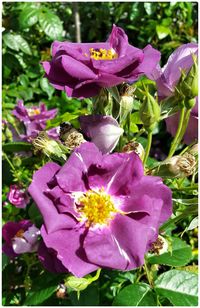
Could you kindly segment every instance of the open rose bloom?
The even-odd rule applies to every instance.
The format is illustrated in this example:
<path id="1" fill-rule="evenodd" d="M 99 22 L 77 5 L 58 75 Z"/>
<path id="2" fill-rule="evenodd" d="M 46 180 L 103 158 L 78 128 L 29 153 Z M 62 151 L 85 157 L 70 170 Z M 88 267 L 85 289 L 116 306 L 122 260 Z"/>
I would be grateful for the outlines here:
<path id="1" fill-rule="evenodd" d="M 132 46 L 128 42 L 128 38 L 123 29 L 113 25 L 112 31 L 107 41 L 98 43 L 81 43 L 61 42 L 55 41 L 52 46 L 52 61 L 48 62 L 47 61 L 43 62 L 43 66 L 46 73 L 45 76 L 56 89 L 66 91 L 67 95 L 71 97 L 77 97 L 82 98 L 95 96 L 99 93 L 101 88 L 107 88 L 115 86 L 125 82 L 132 83 L 138 79 L 141 75 L 145 74 L 150 77 L 153 70 L 156 66 L 160 59 L 160 52 L 148 45 L 142 50 Z"/>
<path id="2" fill-rule="evenodd" d="M 143 165 L 137 154 L 133 153 L 126 153 L 102 154 L 93 143 L 85 142 L 73 152 L 63 167 L 55 163 L 49 162 L 34 174 L 32 183 L 28 190 L 36 203 L 43 217 L 44 223 L 41 229 L 41 233 L 45 246 L 52 251 L 65 269 L 77 277 L 81 277 L 102 267 L 126 271 L 141 266 L 144 261 L 144 256 L 158 236 L 158 227 L 169 218 L 172 212 L 172 201 L 170 189 L 164 185 L 160 177 L 144 176 Z M 45 262 L 45 255 L 48 260 L 48 269 L 51 264 L 50 255 L 42 251 L 41 261 Z"/>
<path id="3" fill-rule="evenodd" d="M 25 107 L 23 101 L 19 99 L 15 108 L 12 113 L 17 119 L 25 125 L 26 130 L 25 134 L 21 134 L 19 137 L 25 141 L 30 141 L 37 136 L 39 132 L 45 129 L 47 120 L 53 119 L 56 115 L 57 113 L 57 109 L 55 109 L 47 110 L 46 104 L 42 103 L 41 103 L 37 106 Z M 50 137 L 55 139 L 59 137 L 58 136 L 57 128 L 53 128 L 48 131 L 47 132 L 49 136 Z"/>

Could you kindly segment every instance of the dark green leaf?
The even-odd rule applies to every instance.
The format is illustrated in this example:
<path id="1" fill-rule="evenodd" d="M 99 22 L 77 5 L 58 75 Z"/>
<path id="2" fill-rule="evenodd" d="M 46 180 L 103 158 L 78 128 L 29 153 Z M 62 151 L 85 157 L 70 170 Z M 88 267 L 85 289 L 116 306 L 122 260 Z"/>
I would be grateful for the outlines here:
<path id="1" fill-rule="evenodd" d="M 36 8 L 28 7 L 26 8 L 20 12 L 19 17 L 19 22 L 20 28 L 25 29 L 30 27 L 35 24 L 38 20 L 38 9 Z"/>
<path id="2" fill-rule="evenodd" d="M 52 40 L 59 39 L 62 37 L 63 27 L 62 23 L 58 16 L 57 16 L 49 11 L 47 12 L 40 12 L 39 17 L 39 23 L 42 30 L 44 31 L 47 36 L 49 36 Z"/>
<path id="3" fill-rule="evenodd" d="M 29 143 L 23 142 L 14 142 L 10 143 L 7 143 L 2 146 L 3 151 L 8 152 L 15 152 L 26 151 L 30 151 L 32 147 L 33 146 Z"/>
<path id="4" fill-rule="evenodd" d="M 170 300 L 171 303 L 175 306 L 197 306 L 198 304 L 198 276 L 195 274 L 185 271 L 173 270 L 169 270 L 171 271 L 166 272 L 159 276 L 157 280 L 155 282 L 155 291 L 160 295 L 165 297 Z"/>
<path id="5" fill-rule="evenodd" d="M 7 257 L 8 256 L 3 253 L 2 254 L 2 270 L 4 270 L 4 269 L 9 263 L 9 258 Z"/>
<path id="6" fill-rule="evenodd" d="M 98 306 L 99 304 L 99 293 L 98 284 L 96 283 L 94 283 L 90 285 L 86 289 L 80 292 L 80 297 L 78 300 L 77 292 L 70 292 L 69 295 L 72 302 L 74 306 Z"/>
<path id="7" fill-rule="evenodd" d="M 16 51 L 19 51 L 19 45 L 17 40 L 16 42 L 15 35 L 8 33 L 7 33 L 3 35 L 3 40 L 6 45 L 7 46 L 12 49 Z"/>
<path id="8" fill-rule="evenodd" d="M 51 99 L 53 94 L 55 90 L 49 83 L 47 79 L 48 78 L 41 78 L 40 81 L 40 85 L 42 90 L 48 95 L 49 99 Z"/>
<path id="9" fill-rule="evenodd" d="M 45 288 L 45 284 L 44 286 L 41 290 L 33 292 L 30 292 L 26 299 L 24 303 L 25 306 L 32 306 L 37 305 L 42 303 L 47 299 L 56 291 L 57 285 L 56 283 L 56 285 L 48 287 Z"/>
<path id="10" fill-rule="evenodd" d="M 17 43 L 20 50 L 26 54 L 31 55 L 32 53 L 29 45 L 27 41 L 20 35 L 14 35 L 14 38 Z"/>
<path id="11" fill-rule="evenodd" d="M 56 117 L 55 119 L 49 120 L 48 119 L 46 128 L 47 129 L 58 126 L 61 124 L 59 123 L 65 122 L 69 122 L 79 117 L 79 114 L 74 114 L 67 112 L 65 113 L 61 116 Z"/>
<path id="12" fill-rule="evenodd" d="M 155 296 L 151 290 L 150 286 L 144 283 L 140 283 L 136 284 L 130 285 L 121 290 L 114 300 L 113 305 L 114 306 L 156 306 L 156 303 Z"/>
<path id="13" fill-rule="evenodd" d="M 162 254 L 158 256 L 155 255 L 148 258 L 148 262 L 152 264 L 162 264 L 172 266 L 183 266 L 187 264 L 192 258 L 192 251 L 190 246 L 180 239 L 178 238 L 172 238 L 172 253 L 169 252 Z"/>

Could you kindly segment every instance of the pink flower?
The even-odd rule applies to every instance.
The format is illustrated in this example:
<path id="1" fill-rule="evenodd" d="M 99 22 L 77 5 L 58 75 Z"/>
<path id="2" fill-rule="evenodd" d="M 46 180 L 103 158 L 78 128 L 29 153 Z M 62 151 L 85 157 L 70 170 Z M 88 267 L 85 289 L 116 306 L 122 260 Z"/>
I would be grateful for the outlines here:
<path id="1" fill-rule="evenodd" d="M 11 185 L 10 188 L 9 192 L 7 196 L 10 203 L 14 205 L 18 208 L 25 208 L 28 203 L 29 203 L 30 199 L 29 195 L 28 194 L 25 190 L 14 184 L 15 185 Z"/>

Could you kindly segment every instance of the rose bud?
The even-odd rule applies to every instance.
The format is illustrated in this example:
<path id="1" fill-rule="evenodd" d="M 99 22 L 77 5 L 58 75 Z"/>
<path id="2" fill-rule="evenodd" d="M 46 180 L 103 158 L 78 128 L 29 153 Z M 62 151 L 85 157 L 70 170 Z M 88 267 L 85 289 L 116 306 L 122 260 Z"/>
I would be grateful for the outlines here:
<path id="1" fill-rule="evenodd" d="M 116 146 L 118 142 L 120 137 L 123 133 L 123 129 L 119 126 L 118 122 L 111 116 L 93 115 L 89 115 L 87 116 L 80 116 L 79 119 L 81 127 L 82 132 L 99 148 L 101 152 L 105 154 L 106 153 L 112 152 Z"/>
<path id="2" fill-rule="evenodd" d="M 194 99 L 198 94 L 198 69 L 197 58 L 194 54 L 193 56 L 193 59 L 194 63 L 191 68 L 187 75 L 184 72 L 185 77 L 176 88 L 188 99 Z M 195 103 L 194 104 L 193 106 L 189 106 L 188 105 L 189 109 L 194 107 Z M 187 103 L 187 100 L 186 101 Z"/>
<path id="3" fill-rule="evenodd" d="M 30 198 L 27 192 L 23 189 L 15 184 L 13 185 L 11 185 L 10 188 L 9 192 L 7 196 L 10 203 L 14 205 L 18 208 L 25 208 L 28 203 L 29 203 L 30 199 Z"/>

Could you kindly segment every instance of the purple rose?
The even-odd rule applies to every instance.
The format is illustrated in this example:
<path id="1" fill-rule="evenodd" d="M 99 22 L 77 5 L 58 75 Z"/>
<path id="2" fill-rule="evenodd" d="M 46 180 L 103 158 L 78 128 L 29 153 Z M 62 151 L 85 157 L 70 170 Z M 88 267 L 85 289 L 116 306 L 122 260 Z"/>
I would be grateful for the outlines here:
<path id="1" fill-rule="evenodd" d="M 52 249 L 57 253 L 57 257 L 65 268 L 75 276 L 81 277 L 101 267 L 123 270 L 131 270 L 143 264 L 144 260 L 144 255 L 149 249 L 152 243 L 157 239 L 159 226 L 170 217 L 172 210 L 172 197 L 170 189 L 162 183 L 161 177 L 144 176 L 143 165 L 137 154 L 133 153 L 117 153 L 103 155 L 93 143 L 85 142 L 80 147 L 75 149 L 66 163 L 63 167 L 51 162 L 44 166 L 34 174 L 32 183 L 28 189 L 36 203 L 44 219 L 44 224 L 41 229 L 41 235 L 46 247 Z"/>
<path id="2" fill-rule="evenodd" d="M 57 109 L 55 109 L 47 110 L 46 106 L 44 103 L 40 103 L 39 106 L 25 107 L 22 100 L 18 100 L 17 104 L 15 108 L 12 113 L 19 121 L 24 123 L 26 130 L 26 134 L 20 135 L 21 139 L 25 141 L 30 141 L 37 136 L 39 132 L 45 129 L 47 120 L 53 119 L 56 115 L 57 113 Z M 55 139 L 58 138 L 58 134 L 57 128 L 54 128 L 47 131 L 49 137 L 51 137 Z"/>
<path id="3" fill-rule="evenodd" d="M 81 43 L 61 42 L 55 41 L 52 46 L 52 55 L 53 57 L 51 62 L 46 61 L 42 63 L 46 73 L 45 76 L 54 87 L 59 90 L 65 90 L 68 96 L 82 98 L 96 96 L 102 87 L 108 88 L 125 82 L 132 83 L 138 79 L 140 75 L 144 74 L 150 76 L 160 59 L 160 52 L 152 48 L 149 44 L 142 50 L 128 44 L 128 38 L 123 29 L 113 25 L 112 31 L 107 41 L 103 43 Z"/>
<path id="4" fill-rule="evenodd" d="M 81 129 L 84 135 L 85 134 L 104 154 L 111 152 L 116 146 L 118 142 L 120 137 L 123 133 L 123 129 L 121 128 L 120 127 L 118 123 L 114 118 L 110 116 L 96 115 L 90 115 L 86 116 L 80 116 L 79 119 L 81 125 Z"/>
<path id="5" fill-rule="evenodd" d="M 2 230 L 2 234 L 3 238 L 5 241 L 5 243 L 2 248 L 3 252 L 11 258 L 13 258 L 19 255 L 20 254 L 29 252 L 33 252 L 37 251 L 39 242 L 38 241 L 38 237 L 40 233 L 39 229 L 34 226 L 30 221 L 26 220 L 23 220 L 19 222 L 8 222 L 3 226 Z"/>
<path id="6" fill-rule="evenodd" d="M 29 203 L 30 199 L 27 192 L 23 189 L 16 185 L 11 185 L 10 188 L 9 192 L 7 196 L 10 203 L 14 205 L 18 208 L 25 208 L 28 203 Z"/>
<path id="7" fill-rule="evenodd" d="M 182 45 L 173 52 L 170 56 L 167 63 L 166 64 L 162 69 L 158 66 L 157 67 L 153 74 L 154 78 L 156 81 L 158 91 L 158 95 L 161 99 L 172 96 L 175 94 L 175 88 L 179 81 L 181 76 L 181 70 L 183 70 L 187 73 L 188 73 L 194 62 L 192 56 L 192 54 L 198 55 L 198 44 L 193 43 L 189 43 L 187 44 Z"/>
<path id="8" fill-rule="evenodd" d="M 188 73 L 194 62 L 192 56 L 192 54 L 198 55 L 198 44 L 193 43 L 189 43 L 181 46 L 174 51 L 169 58 L 167 64 L 163 68 L 157 67 L 157 69 L 154 73 L 154 78 L 156 81 L 158 91 L 158 95 L 160 100 L 175 95 L 175 88 L 180 80 L 181 74 L 181 69 Z M 184 136 L 184 143 L 189 144 L 198 138 L 198 103 L 196 98 L 196 104 L 192 110 L 190 118 L 186 132 Z M 177 130 L 179 119 L 179 113 L 172 116 L 166 120 L 167 130 L 174 136 Z"/>

